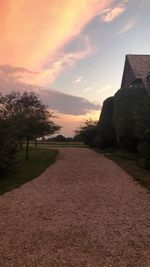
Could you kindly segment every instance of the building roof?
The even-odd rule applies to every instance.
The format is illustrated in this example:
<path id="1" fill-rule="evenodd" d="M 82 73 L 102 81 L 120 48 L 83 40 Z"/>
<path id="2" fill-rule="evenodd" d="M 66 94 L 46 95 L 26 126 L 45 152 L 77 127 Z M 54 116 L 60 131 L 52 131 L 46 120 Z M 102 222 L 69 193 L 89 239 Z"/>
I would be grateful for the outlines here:
<path id="1" fill-rule="evenodd" d="M 145 88 L 147 89 L 147 78 L 150 74 L 150 55 L 126 55 L 125 65 L 122 79 L 121 88 L 126 88 L 130 86 L 136 79 L 141 79 L 143 83 Z"/>

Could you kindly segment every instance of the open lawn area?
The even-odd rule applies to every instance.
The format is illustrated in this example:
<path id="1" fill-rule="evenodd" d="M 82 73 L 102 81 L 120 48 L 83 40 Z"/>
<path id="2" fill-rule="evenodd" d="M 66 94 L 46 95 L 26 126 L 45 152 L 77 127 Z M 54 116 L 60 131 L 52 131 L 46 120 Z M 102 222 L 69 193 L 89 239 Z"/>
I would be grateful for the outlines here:
<path id="1" fill-rule="evenodd" d="M 0 178 L 0 194 L 4 194 L 5 192 L 10 191 L 15 188 L 19 187 L 23 184 L 35 178 L 41 174 L 48 166 L 54 163 L 59 152 L 55 149 L 39 148 L 31 148 L 30 146 L 29 154 L 29 158 L 28 162 L 25 158 L 25 151 L 20 152 L 17 154 L 16 163 L 13 168 L 13 169 L 7 171 L 7 173 L 1 177 Z"/>
<path id="2" fill-rule="evenodd" d="M 40 147 L 84 147 L 82 148 L 88 147 L 86 144 L 85 146 L 83 142 L 38 142 L 37 146 Z M 31 141 L 30 142 L 30 146 L 35 146 L 35 143 Z"/>

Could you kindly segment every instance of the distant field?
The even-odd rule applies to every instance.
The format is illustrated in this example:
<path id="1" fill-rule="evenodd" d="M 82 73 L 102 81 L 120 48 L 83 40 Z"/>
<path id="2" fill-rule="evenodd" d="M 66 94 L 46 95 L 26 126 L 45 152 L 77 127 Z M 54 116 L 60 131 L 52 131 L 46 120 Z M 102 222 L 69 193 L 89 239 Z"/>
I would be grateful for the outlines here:
<path id="1" fill-rule="evenodd" d="M 35 178 L 41 174 L 48 166 L 54 163 L 59 152 L 55 149 L 39 148 L 30 148 L 29 151 L 29 159 L 27 162 L 25 159 L 25 151 L 19 152 L 17 155 L 16 163 L 14 167 L 1 177 L 0 178 L 0 194 L 2 194 L 15 188 L 19 187 L 23 184 Z"/>
<path id="2" fill-rule="evenodd" d="M 88 147 L 82 142 L 38 142 L 37 146 L 39 147 L 42 146 L 53 146 L 58 147 L 56 146 L 61 147 L 59 146 L 64 147 Z M 34 142 L 30 142 L 30 145 L 35 146 Z"/>

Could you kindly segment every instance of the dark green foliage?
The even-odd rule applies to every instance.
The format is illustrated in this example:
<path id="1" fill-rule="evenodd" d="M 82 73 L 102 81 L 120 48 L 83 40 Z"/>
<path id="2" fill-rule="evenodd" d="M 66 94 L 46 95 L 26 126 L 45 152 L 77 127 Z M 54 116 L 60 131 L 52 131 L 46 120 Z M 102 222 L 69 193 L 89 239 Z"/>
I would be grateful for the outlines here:
<path id="1" fill-rule="evenodd" d="M 140 143 L 138 147 L 138 153 L 139 157 L 138 162 L 141 166 L 147 169 L 150 169 L 150 141 L 149 143 L 147 142 L 143 143 Z"/>
<path id="2" fill-rule="evenodd" d="M 140 143 L 147 142 L 145 143 L 150 143 L 150 97 L 147 95 L 145 95 L 140 101 L 140 106 L 135 110 L 134 114 L 135 124 L 135 128 L 134 130 L 137 137 Z"/>
<path id="3" fill-rule="evenodd" d="M 117 143 L 115 129 L 113 123 L 113 97 L 110 97 L 104 101 L 101 113 L 100 118 L 98 125 L 98 137 L 97 135 L 98 142 L 98 146 L 103 149 L 106 148 L 112 148 L 117 147 Z"/>
<path id="4" fill-rule="evenodd" d="M 16 139 L 13 122 L 9 117 L 7 109 L 5 109 L 4 103 L 4 99 L 2 95 L 0 95 L 0 174 L 1 174 L 11 165 L 14 160 L 18 147 L 18 143 Z"/>
<path id="5" fill-rule="evenodd" d="M 14 121 L 17 127 L 16 128 L 16 132 L 18 136 L 19 139 L 24 139 L 29 138 L 29 140 L 33 139 L 37 137 L 40 137 L 47 134 L 51 134 L 60 129 L 60 127 L 55 124 L 55 123 L 50 119 L 54 117 L 53 114 L 48 111 L 46 106 L 43 104 L 41 102 L 38 98 L 34 93 L 30 93 L 24 92 L 23 94 L 15 93 L 16 92 L 9 94 L 4 97 L 4 101 L 5 109 L 7 109 L 9 115 Z"/>
<path id="6" fill-rule="evenodd" d="M 96 146 L 97 132 L 97 122 L 90 119 L 90 120 L 85 121 L 75 132 L 75 135 L 74 140 L 75 140 L 79 141 L 84 142 L 85 145 L 90 145 L 88 146 L 94 147 Z"/>
<path id="7" fill-rule="evenodd" d="M 122 89 L 118 91 L 115 95 L 114 100 L 114 120 L 115 130 L 116 128 L 117 139 L 119 143 L 121 148 L 131 151 L 137 151 L 137 149 L 139 141 L 139 137 L 136 132 L 140 130 L 135 126 L 137 125 L 138 117 L 141 116 L 141 110 L 139 114 L 139 110 L 143 104 L 147 101 L 148 97 L 148 96 L 145 90 L 140 88 L 129 88 L 127 89 Z M 136 114 L 138 113 L 139 115 Z"/>
<path id="8" fill-rule="evenodd" d="M 52 139 L 56 142 L 66 142 L 66 138 L 62 135 L 58 135 Z"/>
<path id="9" fill-rule="evenodd" d="M 140 161 L 139 161 L 142 166 L 146 168 L 150 169 L 150 100 L 149 96 L 147 96 L 140 101 L 143 102 L 140 107 L 136 110 L 135 115 L 135 120 L 136 118 L 135 125 L 135 133 L 139 141 L 138 150 L 139 156 L 144 159 L 140 159 Z"/>
<path id="10" fill-rule="evenodd" d="M 28 150 L 29 140 L 35 139 L 39 137 L 57 132 L 60 128 L 60 126 L 56 125 L 52 120 L 54 117 L 52 113 L 48 111 L 47 107 L 43 104 L 41 102 L 38 98 L 34 93 L 29 93 L 25 92 L 22 94 L 14 92 L 4 96 L 0 95 L 0 171 L 6 170 L 8 166 L 12 165 L 14 158 L 19 146 L 26 140 L 26 159 L 28 159 Z"/>
<path id="11" fill-rule="evenodd" d="M 67 142 L 65 143 L 72 142 L 74 141 L 72 137 L 66 137 L 62 135 L 57 135 L 57 136 L 49 138 L 47 138 L 47 141 L 50 142 L 64 143 Z"/>
<path id="12" fill-rule="evenodd" d="M 13 127 L 10 121 L 9 120 L 0 118 L 0 173 L 2 173 L 14 162 L 16 151 L 17 153 L 18 145 L 18 141 L 17 141 L 13 131 Z"/>
<path id="13" fill-rule="evenodd" d="M 114 107 L 114 118 L 115 126 L 119 143 L 121 148 L 131 151 L 138 152 L 139 157 L 138 162 L 145 168 L 150 168 L 150 98 L 145 90 L 141 88 L 137 88 L 133 87 L 135 88 L 122 89 L 117 92 L 115 96 Z"/>

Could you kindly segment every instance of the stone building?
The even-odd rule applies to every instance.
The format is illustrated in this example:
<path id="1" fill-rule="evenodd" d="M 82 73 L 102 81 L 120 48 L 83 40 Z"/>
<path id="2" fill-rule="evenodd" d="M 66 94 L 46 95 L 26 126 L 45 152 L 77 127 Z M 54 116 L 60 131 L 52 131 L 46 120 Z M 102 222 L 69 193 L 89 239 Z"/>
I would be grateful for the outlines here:
<path id="1" fill-rule="evenodd" d="M 121 88 L 123 89 L 131 87 L 137 87 L 145 88 L 149 95 L 150 95 L 150 55 L 126 55 L 126 56 L 123 75 L 121 84 Z"/>

